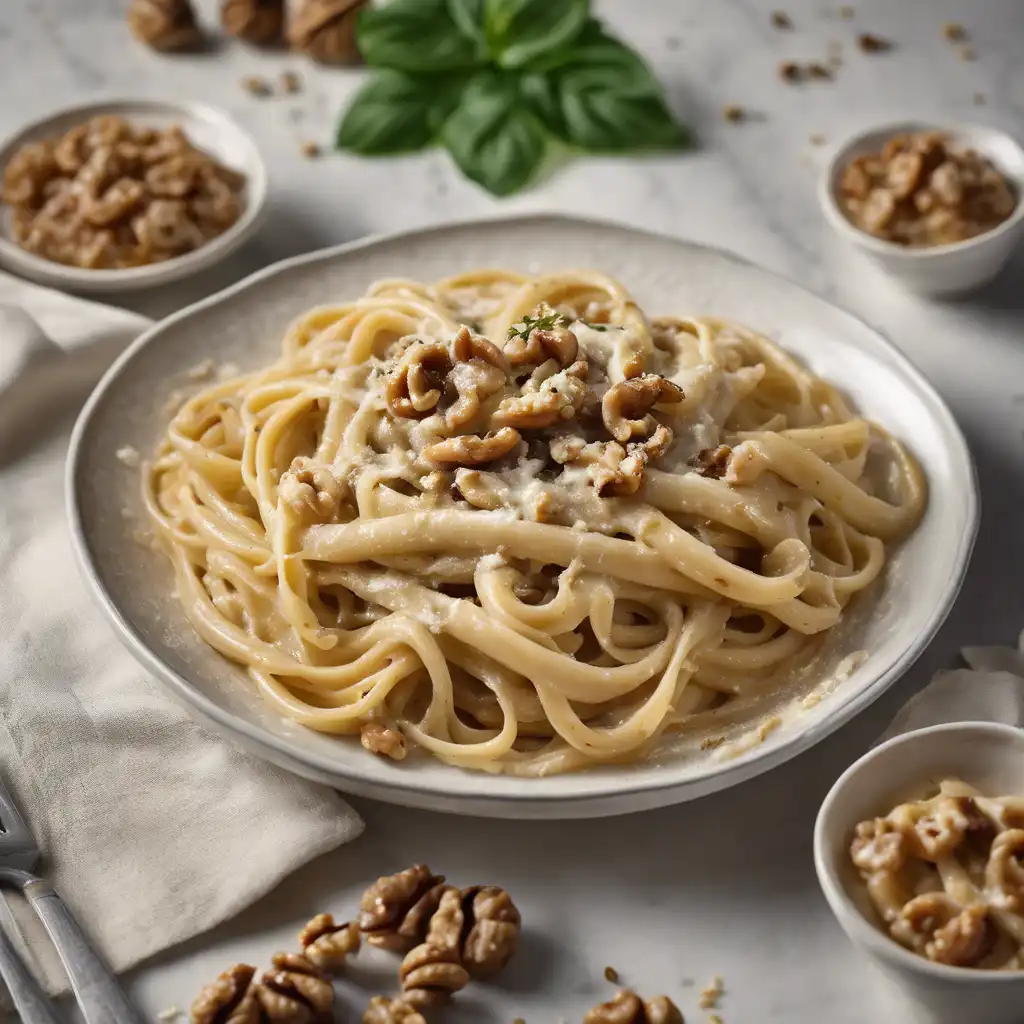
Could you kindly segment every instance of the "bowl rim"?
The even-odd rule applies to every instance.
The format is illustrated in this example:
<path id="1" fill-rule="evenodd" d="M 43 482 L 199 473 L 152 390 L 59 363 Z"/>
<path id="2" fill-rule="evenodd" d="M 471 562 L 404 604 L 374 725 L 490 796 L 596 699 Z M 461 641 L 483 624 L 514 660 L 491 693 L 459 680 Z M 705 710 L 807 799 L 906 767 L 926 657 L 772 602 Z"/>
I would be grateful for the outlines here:
<path id="1" fill-rule="evenodd" d="M 878 124 L 852 133 L 834 148 L 819 177 L 817 191 L 819 203 L 833 229 L 863 248 L 890 258 L 922 262 L 951 254 L 976 250 L 1016 229 L 1024 220 L 1024 147 L 1010 132 L 973 122 L 959 122 L 943 125 L 924 119 L 906 119 Z M 942 131 L 953 137 L 967 132 L 978 133 L 1002 140 L 1016 151 L 1022 170 L 1013 173 L 998 161 L 994 161 L 999 171 L 1014 184 L 1017 195 L 1017 203 L 1011 215 L 998 225 L 970 239 L 934 246 L 912 248 L 873 236 L 854 225 L 844 214 L 837 197 L 838 172 L 848 160 L 853 150 L 877 137 L 879 141 L 897 134 L 915 131 Z"/>
<path id="2" fill-rule="evenodd" d="M 813 858 L 819 885 L 834 916 L 855 943 L 894 961 L 901 969 L 947 982 L 969 982 L 976 985 L 980 981 L 995 984 L 1024 984 L 1024 970 L 1002 971 L 953 966 L 937 963 L 910 951 L 869 920 L 853 901 L 832 866 L 826 844 L 835 835 L 828 820 L 845 787 L 868 765 L 891 749 L 929 737 L 958 732 L 1011 737 L 1022 744 L 1022 760 L 1024 760 L 1024 729 L 1004 723 L 979 721 L 957 721 L 924 727 L 899 734 L 869 749 L 848 767 L 835 781 L 823 801 L 816 816 L 813 835 Z"/>
<path id="3" fill-rule="evenodd" d="M 633 796 L 669 791 L 684 786 L 701 789 L 688 799 L 716 792 L 756 776 L 808 750 L 868 706 L 908 670 L 945 621 L 961 589 L 977 534 L 980 503 L 976 469 L 967 442 L 948 407 L 928 380 L 901 350 L 863 319 L 776 272 L 725 249 L 611 219 L 550 212 L 527 212 L 467 218 L 376 234 L 278 261 L 225 289 L 182 309 L 147 329 L 109 367 L 83 406 L 73 429 L 65 467 L 65 499 L 75 557 L 91 591 L 118 636 L 134 657 L 178 695 L 225 731 L 291 762 L 298 761 L 320 774 L 370 788 L 378 793 L 415 794 L 460 803 L 485 803 L 489 806 L 587 804 L 595 806 Z M 133 355 L 160 335 L 161 331 L 273 276 L 299 266 L 326 261 L 389 241 L 434 234 L 439 230 L 536 221 L 554 222 L 564 230 L 580 225 L 629 232 L 706 251 L 742 267 L 753 268 L 840 311 L 883 342 L 888 356 L 911 381 L 948 433 L 954 457 L 964 470 L 964 529 L 957 539 L 948 586 L 921 630 L 890 665 L 842 705 L 839 714 L 826 716 L 808 728 L 783 735 L 771 746 L 761 745 L 759 756 L 743 757 L 686 780 L 671 777 L 632 780 L 621 771 L 604 785 L 586 793 L 543 791 L 474 793 L 471 788 L 421 779 L 410 773 L 397 780 L 381 777 L 369 763 L 341 764 L 312 750 L 297 752 L 292 744 L 223 708 L 163 662 L 135 631 L 107 592 L 93 561 L 79 508 L 76 480 L 83 442 L 93 413 Z"/>
<path id="4" fill-rule="evenodd" d="M 44 131 L 50 124 L 72 117 L 84 120 L 122 107 L 126 119 L 160 111 L 169 115 L 177 112 L 186 128 L 189 121 L 202 121 L 228 131 L 244 144 L 253 158 L 253 169 L 246 172 L 245 209 L 234 225 L 199 248 L 164 261 L 131 268 L 93 270 L 62 264 L 27 252 L 0 231 L 0 257 L 9 267 L 23 269 L 37 280 L 45 279 L 69 287 L 81 286 L 93 291 L 160 284 L 205 268 L 227 257 L 258 227 L 264 215 L 269 195 L 269 176 L 266 162 L 253 136 L 226 111 L 204 102 L 111 96 L 58 108 L 21 125 L 0 139 L 0 176 L 18 147 L 32 135 Z"/>

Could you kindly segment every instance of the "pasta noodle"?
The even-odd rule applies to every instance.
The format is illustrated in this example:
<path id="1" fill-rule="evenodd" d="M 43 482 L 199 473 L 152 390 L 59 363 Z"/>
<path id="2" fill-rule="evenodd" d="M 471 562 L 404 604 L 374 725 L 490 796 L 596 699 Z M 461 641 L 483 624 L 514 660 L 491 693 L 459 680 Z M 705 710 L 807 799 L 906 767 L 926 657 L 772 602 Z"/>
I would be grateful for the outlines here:
<path id="1" fill-rule="evenodd" d="M 915 953 L 950 966 L 1008 970 L 1024 968 L 1024 876 L 1019 859 L 1024 852 L 1024 796 L 987 797 L 961 780 L 943 780 L 935 797 L 898 805 L 887 816 L 859 823 L 849 854 L 865 883 L 873 906 L 892 937 Z"/>
<path id="2" fill-rule="evenodd" d="M 883 572 L 887 547 L 915 527 L 926 503 L 925 481 L 912 457 L 880 427 L 856 417 L 836 390 L 753 330 L 715 318 L 647 318 L 618 282 L 589 270 L 535 277 L 484 269 L 429 285 L 407 280 L 381 280 L 357 301 L 313 309 L 291 325 L 280 358 L 263 370 L 210 386 L 183 403 L 144 474 L 144 496 L 159 544 L 172 562 L 182 606 L 203 640 L 245 668 L 264 697 L 281 713 L 319 732 L 360 734 L 366 748 L 401 759 L 410 743 L 463 768 L 533 775 L 636 760 L 655 750 L 664 735 L 777 686 L 814 654 L 851 599 Z"/>

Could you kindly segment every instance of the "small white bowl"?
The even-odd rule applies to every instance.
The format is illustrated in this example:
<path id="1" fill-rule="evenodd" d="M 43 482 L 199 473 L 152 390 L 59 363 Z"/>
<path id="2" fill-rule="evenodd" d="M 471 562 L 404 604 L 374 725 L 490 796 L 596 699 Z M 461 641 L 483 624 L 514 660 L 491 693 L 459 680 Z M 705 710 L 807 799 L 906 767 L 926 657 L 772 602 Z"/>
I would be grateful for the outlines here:
<path id="1" fill-rule="evenodd" d="M 24 251 L 12 238 L 10 208 L 0 205 L 0 266 L 45 285 L 81 293 L 111 293 L 137 290 L 166 284 L 210 268 L 240 247 L 260 227 L 265 211 L 268 188 L 266 167 L 253 139 L 228 115 L 204 104 L 125 99 L 117 99 L 66 108 L 27 125 L 0 143 L 0 174 L 20 145 L 60 134 L 96 115 L 116 115 L 134 124 L 157 128 L 179 124 L 192 142 L 222 163 L 246 176 L 242 215 L 232 227 L 197 250 L 157 264 L 117 270 L 93 270 L 59 264 Z"/>
<path id="2" fill-rule="evenodd" d="M 814 835 L 814 859 L 819 882 L 833 913 L 851 941 L 871 958 L 904 1002 L 904 1011 L 898 1019 L 963 1024 L 1019 1024 L 1024 1018 L 1024 971 L 995 971 L 945 966 L 915 954 L 895 942 L 876 924 L 862 883 L 849 861 L 848 850 L 857 822 L 885 814 L 904 800 L 920 798 L 927 788 L 946 778 L 958 778 L 991 795 L 1024 793 L 1024 730 L 1004 724 L 971 722 L 935 726 L 900 735 L 871 750 L 846 770 L 832 788 L 818 813 Z"/>
<path id="3" fill-rule="evenodd" d="M 914 292 L 935 295 L 963 293 L 979 287 L 994 278 L 1005 264 L 1024 233 L 1024 150 L 1016 140 L 1004 132 L 982 125 L 960 125 L 946 126 L 920 122 L 901 122 L 876 127 L 854 135 L 837 149 L 823 172 L 819 184 L 819 201 L 827 219 L 835 231 L 892 276 Z M 1014 187 L 1019 202 L 1008 219 L 990 231 L 966 241 L 925 248 L 910 248 L 876 238 L 856 227 L 845 215 L 838 201 L 839 184 L 843 170 L 856 157 L 878 152 L 886 141 L 898 133 L 941 130 L 957 145 L 975 150 L 989 159 Z"/>

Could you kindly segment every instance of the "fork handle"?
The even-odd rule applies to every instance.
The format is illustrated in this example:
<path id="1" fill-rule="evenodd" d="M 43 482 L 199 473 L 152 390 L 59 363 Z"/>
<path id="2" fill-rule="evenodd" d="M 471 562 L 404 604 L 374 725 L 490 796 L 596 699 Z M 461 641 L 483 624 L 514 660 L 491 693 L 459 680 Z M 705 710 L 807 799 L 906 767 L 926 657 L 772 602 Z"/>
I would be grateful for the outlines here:
<path id="1" fill-rule="evenodd" d="M 61 1024 L 42 988 L 28 969 L 6 934 L 0 929 L 0 974 L 6 986 L 22 1024 Z"/>
<path id="2" fill-rule="evenodd" d="M 145 1024 L 144 1018 L 131 1004 L 114 975 L 95 951 L 73 915 L 49 883 L 36 879 L 24 886 L 23 891 L 46 930 L 64 966 L 83 1017 L 87 1024 Z"/>

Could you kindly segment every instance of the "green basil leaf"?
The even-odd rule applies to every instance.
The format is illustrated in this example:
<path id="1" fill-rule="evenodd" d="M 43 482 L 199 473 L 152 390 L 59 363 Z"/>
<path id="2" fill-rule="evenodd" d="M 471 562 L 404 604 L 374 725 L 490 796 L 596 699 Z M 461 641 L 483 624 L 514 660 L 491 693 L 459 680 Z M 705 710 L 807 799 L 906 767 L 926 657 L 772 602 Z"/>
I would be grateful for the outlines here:
<path id="1" fill-rule="evenodd" d="M 458 106 L 444 124 L 441 137 L 457 165 L 465 175 L 495 195 L 504 196 L 522 188 L 535 174 L 543 162 L 547 147 L 547 134 L 520 94 L 515 79 L 486 71 L 474 77 L 464 89 Z"/>
<path id="2" fill-rule="evenodd" d="M 650 73 L 643 59 L 632 49 L 606 33 L 600 21 L 595 18 L 589 18 L 571 45 L 547 51 L 532 59 L 522 70 L 533 73 L 544 73 L 558 68 L 611 65 L 649 77 Z"/>
<path id="3" fill-rule="evenodd" d="M 484 28 L 484 0 L 448 0 L 449 11 L 453 20 L 463 34 L 486 46 L 486 38 Z"/>
<path id="4" fill-rule="evenodd" d="M 686 128 L 678 122 L 667 107 L 660 85 L 640 56 L 628 47 L 605 34 L 598 24 L 593 23 L 585 30 L 585 40 L 573 47 L 574 52 L 564 65 L 546 72 L 556 80 L 561 107 L 562 127 L 553 118 L 544 120 L 551 130 L 567 141 L 590 151 L 618 152 L 646 148 L 673 148 L 689 145 L 692 140 Z"/>
<path id="5" fill-rule="evenodd" d="M 543 54 L 564 49 L 570 46 L 587 23 L 589 15 L 589 0 L 483 0 L 485 34 L 491 57 L 501 66 L 507 68 L 520 68 Z"/>
<path id="6" fill-rule="evenodd" d="M 520 93 L 529 107 L 549 131 L 560 138 L 566 138 L 568 130 L 565 121 L 558 81 L 553 75 L 531 74 L 522 75 L 519 82 Z"/>
<path id="7" fill-rule="evenodd" d="M 460 30 L 453 17 L 447 0 L 392 0 L 386 6 L 366 6 L 359 14 L 356 32 L 357 45 L 366 63 L 372 66 L 411 72 L 446 72 L 477 67 L 486 62 L 487 55 L 481 39 L 475 40 Z"/>
<path id="8" fill-rule="evenodd" d="M 375 73 L 356 94 L 342 118 L 337 131 L 336 146 L 365 155 L 379 155 L 415 151 L 423 148 L 433 140 L 458 101 L 460 78 L 432 76 L 427 78 L 385 69 Z"/>

